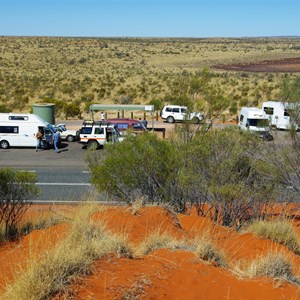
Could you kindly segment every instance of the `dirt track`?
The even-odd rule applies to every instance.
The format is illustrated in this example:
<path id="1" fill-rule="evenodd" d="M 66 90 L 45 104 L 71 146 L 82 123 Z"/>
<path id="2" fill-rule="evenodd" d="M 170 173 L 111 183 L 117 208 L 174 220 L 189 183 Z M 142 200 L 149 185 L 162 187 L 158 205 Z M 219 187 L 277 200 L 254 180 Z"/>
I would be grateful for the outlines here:
<path id="1" fill-rule="evenodd" d="M 236 71 L 259 72 L 300 72 L 300 58 L 286 58 L 288 59 L 276 60 L 270 60 L 257 62 L 253 62 L 245 64 L 239 64 L 225 65 L 221 64 L 213 66 L 213 68 L 218 69 L 232 71 Z"/>

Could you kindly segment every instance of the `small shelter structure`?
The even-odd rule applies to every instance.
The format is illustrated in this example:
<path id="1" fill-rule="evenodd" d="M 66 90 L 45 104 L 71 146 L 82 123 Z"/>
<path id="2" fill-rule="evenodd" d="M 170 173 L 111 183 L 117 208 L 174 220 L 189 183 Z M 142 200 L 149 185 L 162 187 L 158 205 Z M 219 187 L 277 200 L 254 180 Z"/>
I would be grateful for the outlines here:
<path id="1" fill-rule="evenodd" d="M 94 113 L 100 111 L 119 111 L 121 112 L 121 116 L 124 117 L 124 112 L 127 111 L 141 111 L 150 113 L 151 118 L 152 122 L 152 128 L 154 128 L 154 105 L 135 105 L 115 104 L 110 104 L 106 105 L 102 104 L 91 104 L 89 108 L 89 112 L 91 116 L 92 120 L 94 120 Z"/>

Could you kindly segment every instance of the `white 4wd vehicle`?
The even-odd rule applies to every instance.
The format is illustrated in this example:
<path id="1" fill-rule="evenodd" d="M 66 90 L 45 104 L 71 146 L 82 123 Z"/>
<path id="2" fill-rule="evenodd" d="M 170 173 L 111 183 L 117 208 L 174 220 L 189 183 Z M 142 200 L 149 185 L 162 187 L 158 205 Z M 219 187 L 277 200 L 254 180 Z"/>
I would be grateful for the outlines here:
<path id="1" fill-rule="evenodd" d="M 62 139 L 67 141 L 69 142 L 73 142 L 78 139 L 79 133 L 79 131 L 77 130 L 71 130 L 67 129 L 65 124 L 59 124 L 53 127 L 56 127 L 54 128 L 60 131 L 60 135 Z"/>
<path id="2" fill-rule="evenodd" d="M 160 113 L 161 118 L 165 120 L 169 123 L 173 123 L 177 121 L 191 120 L 195 123 L 197 123 L 201 122 L 204 118 L 203 114 L 194 112 L 189 112 L 186 106 L 172 105 L 168 105 L 164 107 Z"/>
<path id="3" fill-rule="evenodd" d="M 109 124 L 99 121 L 84 121 L 81 130 L 80 128 L 79 142 L 87 147 L 87 149 L 95 149 L 102 148 L 106 143 L 110 143 L 119 142 L 123 141 L 124 137 L 122 137 L 115 124 Z"/>

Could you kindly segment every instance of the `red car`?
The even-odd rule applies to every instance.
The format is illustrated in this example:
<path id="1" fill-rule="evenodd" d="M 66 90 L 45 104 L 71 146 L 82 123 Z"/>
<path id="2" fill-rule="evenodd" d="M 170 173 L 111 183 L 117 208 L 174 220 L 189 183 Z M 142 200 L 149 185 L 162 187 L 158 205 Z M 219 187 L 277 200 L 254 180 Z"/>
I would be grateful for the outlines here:
<path id="1" fill-rule="evenodd" d="M 116 124 L 117 127 L 119 131 L 124 131 L 129 130 L 142 132 L 140 131 L 147 131 L 144 121 L 137 120 L 126 118 L 114 118 L 112 119 L 108 119 L 105 121 L 111 124 Z"/>

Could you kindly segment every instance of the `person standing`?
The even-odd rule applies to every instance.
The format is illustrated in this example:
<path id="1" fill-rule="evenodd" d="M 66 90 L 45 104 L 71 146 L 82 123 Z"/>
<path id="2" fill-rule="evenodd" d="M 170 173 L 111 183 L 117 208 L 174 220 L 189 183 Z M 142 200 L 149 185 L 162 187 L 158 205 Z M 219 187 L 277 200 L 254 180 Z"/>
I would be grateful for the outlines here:
<path id="1" fill-rule="evenodd" d="M 60 134 L 59 130 L 55 130 L 54 134 L 53 135 L 53 141 L 54 149 L 56 153 L 59 153 L 58 145 L 60 141 Z"/>
<path id="2" fill-rule="evenodd" d="M 100 113 L 101 121 L 104 121 L 105 120 L 105 116 L 104 112 L 102 112 Z"/>
<path id="3" fill-rule="evenodd" d="M 39 129 L 35 136 L 37 140 L 36 149 L 36 153 L 38 150 L 39 149 L 43 150 L 42 149 L 42 142 L 43 134 L 41 129 Z"/>

